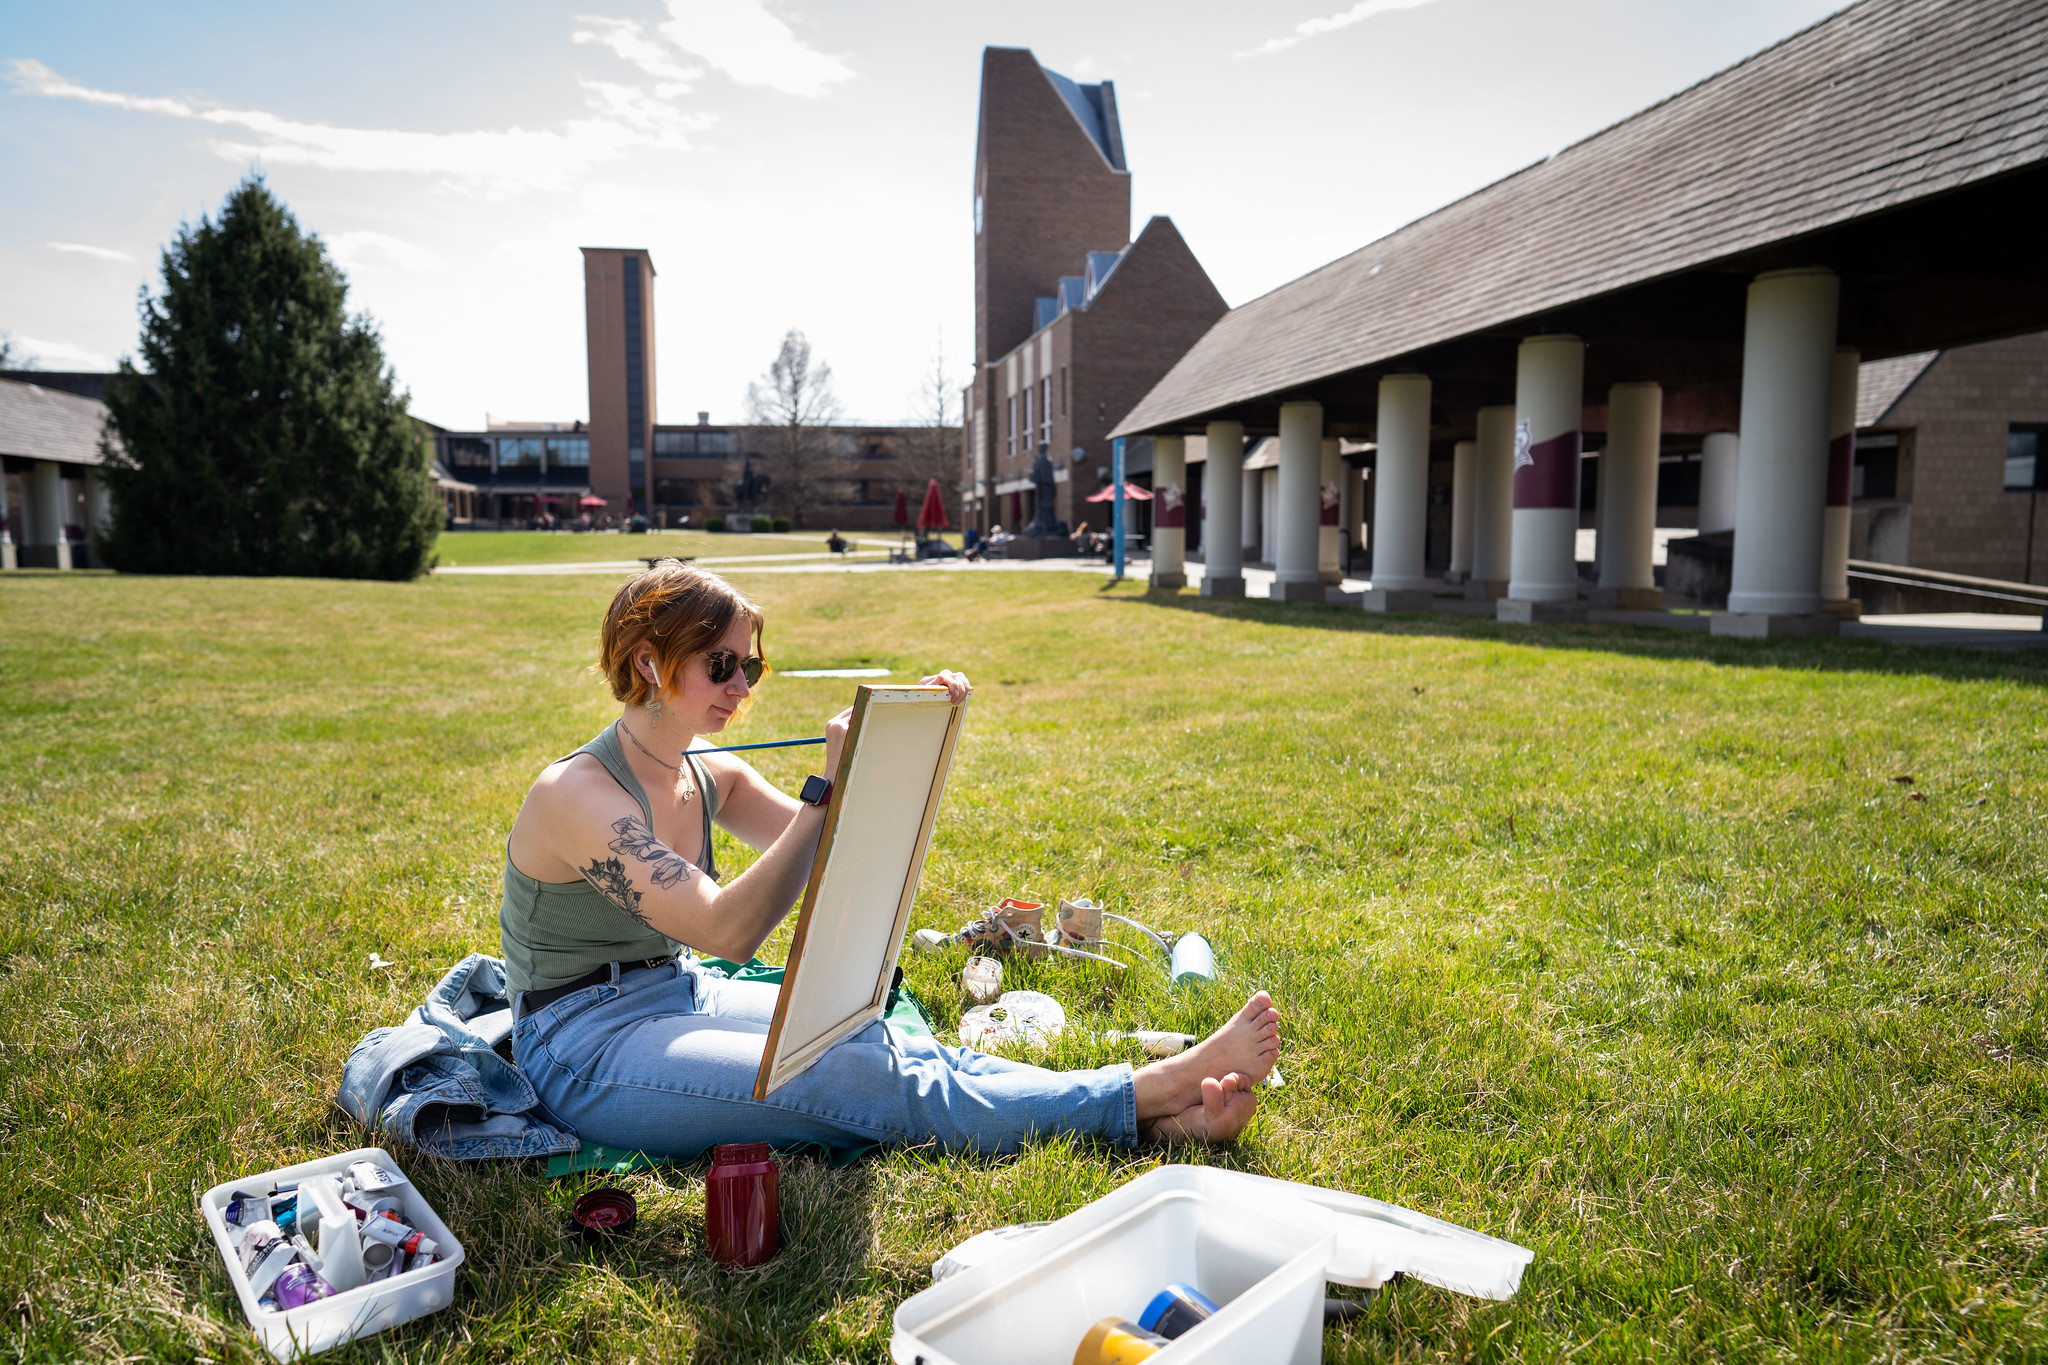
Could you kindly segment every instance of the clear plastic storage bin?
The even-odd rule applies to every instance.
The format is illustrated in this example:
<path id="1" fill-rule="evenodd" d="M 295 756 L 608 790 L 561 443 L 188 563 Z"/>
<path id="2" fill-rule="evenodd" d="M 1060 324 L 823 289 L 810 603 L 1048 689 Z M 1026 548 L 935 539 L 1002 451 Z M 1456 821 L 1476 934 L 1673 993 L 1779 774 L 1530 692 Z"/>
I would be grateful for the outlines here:
<path id="1" fill-rule="evenodd" d="M 364 1148 L 226 1182 L 207 1190 L 201 1199 L 202 1212 L 218 1246 L 248 1322 L 277 1361 L 284 1362 L 375 1333 L 451 1305 L 454 1278 L 466 1255 L 462 1246 L 393 1158 L 381 1148 Z M 398 1177 L 401 1183 L 389 1192 L 401 1200 L 402 1220 L 434 1241 L 443 1258 L 425 1269 L 409 1271 L 390 1280 L 373 1281 L 289 1311 L 262 1310 L 240 1265 L 235 1238 L 224 1215 L 234 1191 L 254 1192 L 315 1175 L 341 1175 L 353 1161 L 372 1160 Z"/>
<path id="2" fill-rule="evenodd" d="M 974 1266 L 911 1297 L 895 1313 L 891 1350 L 897 1365 L 1033 1365 L 1070 1360 L 1089 1327 L 1105 1316 L 1135 1321 L 1151 1297 L 1170 1282 L 1188 1283 L 1221 1308 L 1151 1358 L 1159 1365 L 1311 1365 L 1321 1359 L 1324 1282 L 1376 1288 L 1397 1272 L 1482 1298 L 1512 1296 L 1532 1255 L 1527 1249 L 1373 1199 L 1211 1168 L 1168 1165 L 1154 1170 Z"/>

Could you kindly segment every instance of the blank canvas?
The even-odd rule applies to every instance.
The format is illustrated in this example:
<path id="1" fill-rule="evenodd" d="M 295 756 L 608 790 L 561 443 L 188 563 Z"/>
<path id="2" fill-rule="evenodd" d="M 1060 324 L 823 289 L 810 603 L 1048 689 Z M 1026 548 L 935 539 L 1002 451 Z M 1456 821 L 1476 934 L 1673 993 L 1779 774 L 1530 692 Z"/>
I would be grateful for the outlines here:
<path id="1" fill-rule="evenodd" d="M 939 686 L 861 686 L 859 690 L 754 1091 L 759 1100 L 805 1070 L 837 1042 L 883 1014 L 965 707 Z"/>

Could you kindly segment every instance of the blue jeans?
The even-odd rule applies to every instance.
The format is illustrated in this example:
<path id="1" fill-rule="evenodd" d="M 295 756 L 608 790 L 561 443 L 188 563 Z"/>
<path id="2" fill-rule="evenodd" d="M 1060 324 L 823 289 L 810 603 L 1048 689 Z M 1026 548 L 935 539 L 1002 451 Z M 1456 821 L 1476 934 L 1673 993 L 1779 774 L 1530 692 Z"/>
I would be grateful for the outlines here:
<path id="1" fill-rule="evenodd" d="M 759 1102 L 752 1092 L 780 988 L 770 983 L 731 981 L 687 958 L 675 964 L 634 971 L 564 997 L 517 1021 L 513 1033 L 515 1056 L 553 1122 L 590 1143 L 657 1156 L 692 1158 L 716 1143 L 760 1141 L 787 1148 L 813 1142 L 842 1147 L 887 1142 L 993 1154 L 1012 1152 L 1029 1138 L 1066 1131 L 1136 1145 L 1135 1089 L 1129 1065 L 1060 1073 L 941 1043 L 877 1021 L 837 1044 L 805 1071 Z"/>

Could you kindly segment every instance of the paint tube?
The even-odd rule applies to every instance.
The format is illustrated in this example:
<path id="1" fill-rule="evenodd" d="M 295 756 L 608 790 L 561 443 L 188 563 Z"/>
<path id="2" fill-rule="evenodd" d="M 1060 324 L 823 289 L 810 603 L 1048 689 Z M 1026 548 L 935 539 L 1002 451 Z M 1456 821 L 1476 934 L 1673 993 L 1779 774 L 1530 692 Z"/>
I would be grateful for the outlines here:
<path id="1" fill-rule="evenodd" d="M 283 1240 L 275 1223 L 264 1219 L 250 1226 L 245 1234 L 239 1253 L 241 1267 L 248 1280 L 253 1294 L 259 1298 L 269 1293 L 274 1283 L 296 1256 L 295 1248 Z"/>
<path id="2" fill-rule="evenodd" d="M 403 1183 L 400 1178 L 375 1162 L 366 1159 L 356 1161 L 348 1165 L 346 1173 L 358 1192 L 367 1192 L 393 1189 Z"/>
<path id="3" fill-rule="evenodd" d="M 373 1281 L 388 1278 L 393 1272 L 393 1262 L 401 1258 L 392 1245 L 366 1237 L 363 1244 L 363 1257 L 366 1280 Z"/>
<path id="4" fill-rule="evenodd" d="M 275 1289 L 277 1307 L 287 1311 L 333 1295 L 335 1291 L 323 1278 L 308 1265 L 301 1264 L 292 1266 L 277 1278 Z"/>
<path id="5" fill-rule="evenodd" d="M 229 1225 L 247 1228 L 272 1217 L 270 1197 L 264 1195 L 247 1193 L 239 1190 L 233 1193 L 223 1212 L 224 1221 Z"/>
<path id="6" fill-rule="evenodd" d="M 1158 1058 L 1172 1057 L 1198 1042 L 1194 1035 L 1174 1032 L 1149 1030 L 1107 1032 L 1099 1036 L 1104 1041 L 1127 1041 L 1137 1044 L 1147 1055 Z"/>
<path id="7" fill-rule="evenodd" d="M 402 1201 L 394 1196 L 373 1191 L 359 1189 L 343 1195 L 343 1203 L 355 1212 L 359 1222 L 388 1214 L 395 1216 L 402 1208 Z"/>
<path id="8" fill-rule="evenodd" d="M 365 1240 L 390 1246 L 411 1256 L 432 1255 L 437 1251 L 437 1245 L 423 1234 L 387 1214 L 371 1220 L 364 1225 L 363 1234 Z"/>

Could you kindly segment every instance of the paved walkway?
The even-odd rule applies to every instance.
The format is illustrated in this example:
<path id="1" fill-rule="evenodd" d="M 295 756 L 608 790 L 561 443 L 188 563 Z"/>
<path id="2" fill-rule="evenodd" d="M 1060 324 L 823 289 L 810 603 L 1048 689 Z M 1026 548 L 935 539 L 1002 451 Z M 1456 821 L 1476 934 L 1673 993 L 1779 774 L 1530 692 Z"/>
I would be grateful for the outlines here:
<path id="1" fill-rule="evenodd" d="M 749 574 L 805 574 L 1071 572 L 1107 578 L 1111 568 L 1099 561 L 1070 559 L 969 561 L 952 559 L 890 565 L 879 551 L 862 551 L 859 555 L 777 554 L 701 557 L 695 563 L 719 566 L 721 572 Z M 1872 615 L 1843 625 L 1842 636 L 1904 645 L 1927 645 L 2010 650 L 2048 645 L 2040 618 L 1979 613 Z M 442 567 L 437 574 L 625 574 L 645 567 L 638 559 L 581 563 Z M 1706 632 L 1710 625 L 1707 613 L 1596 609 L 1589 614 L 1594 623 Z M 1437 614 L 1492 617 L 1494 605 L 1447 595 L 1436 597 Z M 1246 597 L 1269 599 L 1275 574 L 1269 566 L 1245 565 Z M 1125 576 L 1141 580 L 1150 573 L 1150 559 L 1127 560 Z M 1345 578 L 1339 591 L 1357 595 L 1371 587 L 1368 578 Z M 1204 568 L 1198 560 L 1186 564 L 1190 585 L 1199 585 Z"/>

